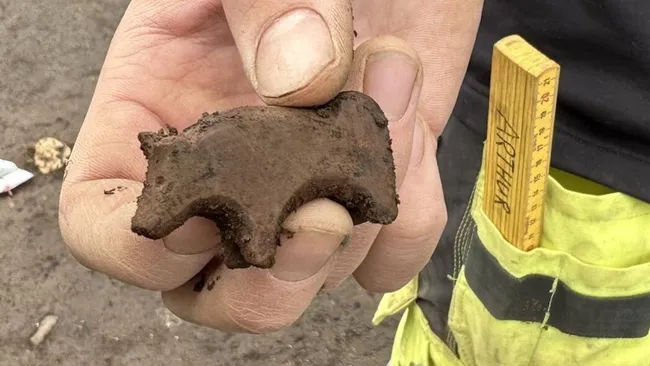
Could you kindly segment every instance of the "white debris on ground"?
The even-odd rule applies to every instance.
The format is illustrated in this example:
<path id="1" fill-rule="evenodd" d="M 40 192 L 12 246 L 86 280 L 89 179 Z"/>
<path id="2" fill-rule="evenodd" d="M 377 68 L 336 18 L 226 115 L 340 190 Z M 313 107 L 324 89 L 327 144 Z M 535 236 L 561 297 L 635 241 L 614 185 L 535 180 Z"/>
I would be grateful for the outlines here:
<path id="1" fill-rule="evenodd" d="M 37 141 L 37 142 L 34 146 L 34 163 L 38 169 L 43 174 L 49 174 L 53 172 L 64 168 L 68 160 L 71 153 L 71 148 L 64 143 L 52 137 L 44 137 Z"/>
<path id="2" fill-rule="evenodd" d="M 2 160 L 0 158 L 0 193 L 7 193 L 11 194 L 12 190 L 33 178 L 33 174 L 25 170 L 18 168 L 16 164 L 10 161 Z"/>
<path id="3" fill-rule="evenodd" d="M 54 315 L 46 315 L 37 325 L 37 329 L 30 339 L 30 342 L 35 346 L 40 345 L 47 336 L 52 330 L 56 324 L 58 320 L 58 316 Z"/>
<path id="4" fill-rule="evenodd" d="M 183 320 L 178 317 L 166 308 L 160 308 L 156 309 L 156 311 L 157 316 L 164 322 L 165 326 L 165 327 L 170 329 L 178 326 L 182 324 Z"/>

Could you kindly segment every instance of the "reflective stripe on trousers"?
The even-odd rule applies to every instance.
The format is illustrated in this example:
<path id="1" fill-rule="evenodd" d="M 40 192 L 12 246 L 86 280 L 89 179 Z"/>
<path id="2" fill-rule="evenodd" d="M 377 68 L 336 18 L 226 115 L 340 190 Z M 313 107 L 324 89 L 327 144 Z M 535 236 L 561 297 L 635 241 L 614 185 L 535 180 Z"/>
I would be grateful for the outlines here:
<path id="1" fill-rule="evenodd" d="M 446 200 L 450 210 L 450 222 L 440 243 L 447 243 L 421 274 L 402 289 L 383 297 L 374 319 L 376 325 L 386 317 L 403 312 L 396 335 L 391 357 L 392 366 L 472 365 L 650 365 L 650 209 L 650 205 L 620 193 L 608 192 L 556 170 L 550 179 L 542 247 L 525 254 L 506 242 L 482 210 L 482 173 L 479 160 L 475 189 L 467 189 L 464 203 L 446 192 Z M 441 170 L 455 168 L 440 160 Z M 457 174 L 466 174 L 472 174 L 471 167 Z M 446 261 L 435 259 L 443 254 L 447 254 Z M 448 182 L 464 180 L 451 177 Z M 445 288 L 449 299 L 445 303 Z M 580 191 L 568 190 L 569 186 Z"/>

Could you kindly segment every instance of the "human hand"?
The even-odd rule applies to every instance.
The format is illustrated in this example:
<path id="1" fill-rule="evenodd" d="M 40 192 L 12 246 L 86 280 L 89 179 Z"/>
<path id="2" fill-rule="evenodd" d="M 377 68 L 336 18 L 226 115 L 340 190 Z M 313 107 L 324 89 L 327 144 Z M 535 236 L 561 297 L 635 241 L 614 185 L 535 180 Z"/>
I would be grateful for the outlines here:
<path id="1" fill-rule="evenodd" d="M 435 157 L 436 139 L 451 111 L 473 41 L 478 0 L 460 2 L 415 0 L 401 1 L 354 0 L 354 24 L 349 0 L 194 0 L 132 0 L 114 36 L 68 166 L 60 198 L 60 226 L 67 245 L 79 263 L 130 284 L 161 292 L 166 307 L 186 320 L 227 331 L 267 332 L 287 326 L 300 316 L 321 288 L 333 288 L 350 275 L 369 291 L 382 292 L 398 289 L 418 273 L 432 254 L 446 219 Z M 344 89 L 360 90 L 374 98 L 389 118 L 400 198 L 399 215 L 394 223 L 384 227 L 368 224 L 353 227 L 345 208 L 325 199 L 312 201 L 285 221 L 297 233 L 290 239 L 283 236 L 273 269 L 215 270 L 219 279 L 211 291 L 193 292 L 193 279 L 219 252 L 219 233 L 211 222 L 195 217 L 166 238 L 154 242 L 131 232 L 130 226 L 147 169 L 136 134 L 169 125 L 181 130 L 194 122 L 202 113 L 261 103 L 294 106 L 322 104 Z M 105 196 L 104 191 L 120 186 L 125 188 Z M 341 247 L 342 240 L 351 233 L 351 242 Z M 271 22 L 284 13 L 283 21 Z"/>

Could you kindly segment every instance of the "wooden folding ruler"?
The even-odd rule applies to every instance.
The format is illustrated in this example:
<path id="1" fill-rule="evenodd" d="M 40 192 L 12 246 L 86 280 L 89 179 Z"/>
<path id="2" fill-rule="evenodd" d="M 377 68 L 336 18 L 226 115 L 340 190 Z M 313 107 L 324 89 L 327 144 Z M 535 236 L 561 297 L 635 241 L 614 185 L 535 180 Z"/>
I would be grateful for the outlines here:
<path id="1" fill-rule="evenodd" d="M 487 215 L 511 244 L 524 251 L 529 251 L 539 246 L 543 227 L 543 214 L 547 179 L 549 172 L 560 69 L 558 64 L 540 52 L 518 35 L 512 35 L 502 39 L 494 45 L 492 60 L 487 140 L 485 149 L 486 159 L 483 207 Z"/>

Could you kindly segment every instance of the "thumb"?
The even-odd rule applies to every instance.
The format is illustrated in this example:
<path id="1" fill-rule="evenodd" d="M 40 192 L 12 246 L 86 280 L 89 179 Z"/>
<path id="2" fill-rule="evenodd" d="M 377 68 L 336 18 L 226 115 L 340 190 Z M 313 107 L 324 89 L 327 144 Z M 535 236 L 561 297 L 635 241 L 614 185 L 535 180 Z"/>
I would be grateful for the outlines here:
<path id="1" fill-rule="evenodd" d="M 353 45 L 352 17 L 350 0 L 223 0 L 223 5 L 230 28 L 240 54 L 245 72 L 260 97 L 268 104 L 294 106 L 308 106 L 326 103 L 338 93 L 345 83 L 352 59 Z"/>

